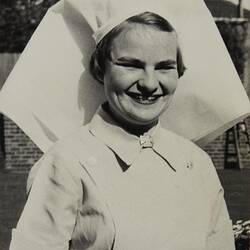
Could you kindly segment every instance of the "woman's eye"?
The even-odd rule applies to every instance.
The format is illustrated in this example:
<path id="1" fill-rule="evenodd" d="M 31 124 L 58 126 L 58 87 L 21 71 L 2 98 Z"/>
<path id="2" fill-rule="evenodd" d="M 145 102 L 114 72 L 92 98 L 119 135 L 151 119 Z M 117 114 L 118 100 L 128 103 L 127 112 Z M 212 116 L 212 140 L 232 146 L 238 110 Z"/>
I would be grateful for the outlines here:
<path id="1" fill-rule="evenodd" d="M 158 66 L 160 67 L 155 67 L 155 70 L 162 70 L 166 71 L 176 69 L 176 66 Z"/>
<path id="2" fill-rule="evenodd" d="M 116 65 L 127 68 L 141 69 L 142 67 L 138 65 L 129 63 L 116 63 Z"/>

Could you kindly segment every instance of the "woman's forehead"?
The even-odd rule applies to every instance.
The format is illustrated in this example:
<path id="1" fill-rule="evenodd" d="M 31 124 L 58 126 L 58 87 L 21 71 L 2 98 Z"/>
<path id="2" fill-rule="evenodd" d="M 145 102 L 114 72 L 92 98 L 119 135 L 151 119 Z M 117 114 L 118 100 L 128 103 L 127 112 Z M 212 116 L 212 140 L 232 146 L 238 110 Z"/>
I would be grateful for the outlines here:
<path id="1" fill-rule="evenodd" d="M 138 54 L 151 53 L 153 57 L 155 53 L 156 54 L 161 53 L 164 55 L 169 54 L 174 54 L 176 57 L 177 49 L 177 37 L 175 32 L 170 32 L 162 31 L 154 27 L 148 25 L 138 24 L 133 25 L 129 24 L 128 26 L 124 28 L 118 36 L 113 40 L 111 48 L 111 52 L 115 55 Z"/>
<path id="2" fill-rule="evenodd" d="M 167 36 L 170 37 L 177 37 L 175 31 L 167 32 L 168 31 L 163 31 L 152 25 L 141 24 L 137 23 L 128 23 L 123 26 L 123 27 L 121 31 L 117 37 L 113 40 L 117 40 L 120 39 L 128 41 L 133 40 L 134 43 L 134 38 L 141 39 L 139 38 L 144 39 L 148 41 L 152 41 L 155 39 L 160 40 L 164 40 Z"/>

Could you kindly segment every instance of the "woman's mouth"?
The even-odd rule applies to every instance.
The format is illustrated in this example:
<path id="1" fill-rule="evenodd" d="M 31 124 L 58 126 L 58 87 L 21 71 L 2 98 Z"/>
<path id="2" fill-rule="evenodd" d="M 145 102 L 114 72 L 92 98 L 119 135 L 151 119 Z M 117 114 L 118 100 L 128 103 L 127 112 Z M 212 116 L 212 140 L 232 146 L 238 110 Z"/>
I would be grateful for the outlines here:
<path id="1" fill-rule="evenodd" d="M 161 95 L 148 95 L 138 94 L 140 93 L 127 92 L 127 95 L 131 98 L 138 103 L 148 105 L 153 104 L 161 97 L 163 96 Z"/>

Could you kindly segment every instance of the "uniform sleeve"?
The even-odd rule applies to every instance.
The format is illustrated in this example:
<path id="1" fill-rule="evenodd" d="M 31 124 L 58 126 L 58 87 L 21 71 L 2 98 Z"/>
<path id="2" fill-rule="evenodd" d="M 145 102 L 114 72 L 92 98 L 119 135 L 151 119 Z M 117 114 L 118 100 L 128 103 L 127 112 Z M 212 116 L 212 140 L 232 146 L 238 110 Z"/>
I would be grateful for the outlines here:
<path id="1" fill-rule="evenodd" d="M 12 232 L 12 239 L 10 247 L 10 250 L 65 250 L 69 249 L 69 242 L 74 229 L 77 211 L 79 203 L 80 191 L 75 177 L 70 173 L 63 160 L 53 154 L 45 155 L 42 160 L 38 162 L 39 166 L 27 201 L 17 226 Z"/>
<path id="2" fill-rule="evenodd" d="M 206 250 L 233 250 L 235 249 L 233 232 L 232 229 L 232 223 L 229 217 L 228 213 L 223 194 L 224 193 L 222 189 L 218 192 L 218 193 L 215 201 L 212 207 L 212 212 L 210 220 L 210 226 L 208 235 L 207 240 L 207 246 Z"/>
<path id="3" fill-rule="evenodd" d="M 210 214 L 209 225 L 207 233 L 206 250 L 233 250 L 235 249 L 233 232 L 232 227 L 232 223 L 230 219 L 224 197 L 224 191 L 219 180 L 217 173 L 210 157 L 206 155 L 206 159 L 203 162 L 208 164 L 204 164 L 203 174 L 204 182 L 205 183 L 210 206 Z"/>

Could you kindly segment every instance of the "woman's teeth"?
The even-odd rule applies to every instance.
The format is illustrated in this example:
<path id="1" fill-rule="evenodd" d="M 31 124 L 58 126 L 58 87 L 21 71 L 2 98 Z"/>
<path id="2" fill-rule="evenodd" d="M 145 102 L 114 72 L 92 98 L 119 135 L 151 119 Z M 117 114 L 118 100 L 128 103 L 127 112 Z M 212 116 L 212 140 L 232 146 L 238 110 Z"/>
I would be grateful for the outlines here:
<path id="1" fill-rule="evenodd" d="M 158 99 L 155 97 L 150 97 L 140 96 L 136 96 L 135 99 L 140 100 L 150 100 L 150 101 Z"/>
<path id="2" fill-rule="evenodd" d="M 146 104 L 147 103 L 152 103 L 156 101 L 160 96 L 160 95 L 148 96 L 132 93 L 128 93 L 129 96 L 136 101 L 140 103 Z"/>

